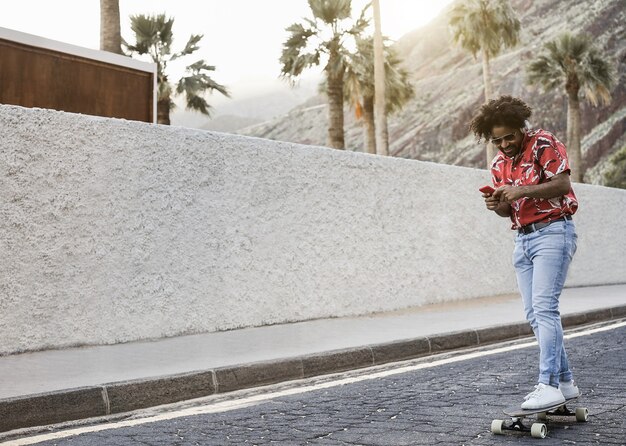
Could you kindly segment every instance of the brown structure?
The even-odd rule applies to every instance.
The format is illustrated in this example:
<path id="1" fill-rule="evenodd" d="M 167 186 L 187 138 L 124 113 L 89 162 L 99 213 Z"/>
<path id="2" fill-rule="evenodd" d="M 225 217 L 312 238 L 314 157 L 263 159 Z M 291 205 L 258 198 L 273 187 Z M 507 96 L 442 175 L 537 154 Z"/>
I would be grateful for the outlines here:
<path id="1" fill-rule="evenodd" d="M 0 27 L 0 103 L 60 110 L 70 112 L 148 122 L 155 122 L 155 111 L 156 65 L 139 61 L 111 53 L 82 48 L 6 29 Z"/>

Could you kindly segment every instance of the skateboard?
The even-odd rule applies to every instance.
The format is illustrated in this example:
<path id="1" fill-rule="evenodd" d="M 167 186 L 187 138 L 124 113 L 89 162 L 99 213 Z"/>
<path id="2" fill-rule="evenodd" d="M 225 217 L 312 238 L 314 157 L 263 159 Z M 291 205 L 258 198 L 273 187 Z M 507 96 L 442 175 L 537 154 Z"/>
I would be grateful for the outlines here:
<path id="1" fill-rule="evenodd" d="M 512 419 L 510 421 L 504 420 L 493 420 L 491 426 L 491 432 L 495 434 L 502 434 L 506 431 L 530 432 L 531 436 L 535 438 L 545 438 L 547 434 L 547 427 L 545 423 L 535 422 L 529 426 L 523 423 L 524 419 L 536 414 L 537 421 L 547 421 L 548 416 L 575 417 L 576 421 L 581 422 L 587 422 L 589 414 L 588 409 L 584 407 L 579 407 L 571 412 L 565 405 L 574 401 L 580 397 L 568 399 L 564 402 L 556 405 L 539 409 L 521 409 L 519 406 L 506 408 L 503 412 Z"/>

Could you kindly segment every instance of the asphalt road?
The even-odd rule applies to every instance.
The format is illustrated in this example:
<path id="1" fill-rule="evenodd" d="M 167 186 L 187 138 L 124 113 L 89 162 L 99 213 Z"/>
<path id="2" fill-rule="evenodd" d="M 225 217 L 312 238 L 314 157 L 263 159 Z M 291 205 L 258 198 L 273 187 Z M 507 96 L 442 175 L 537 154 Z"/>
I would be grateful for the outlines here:
<path id="1" fill-rule="evenodd" d="M 523 444 L 560 445 L 626 445 L 626 325 L 605 331 L 566 340 L 571 364 L 583 396 L 577 405 L 589 408 L 590 418 L 588 423 L 564 420 L 549 422 L 548 438 L 540 440 L 516 433 L 499 437 L 489 431 L 492 418 L 505 418 L 501 412 L 505 407 L 520 403 L 523 395 L 530 391 L 535 383 L 538 348 L 534 346 L 452 362 L 406 371 L 400 367 L 424 365 L 442 357 L 393 365 L 384 369 L 394 374 L 370 378 L 371 370 L 312 380 L 238 394 L 238 398 L 259 394 L 261 400 L 245 407 L 232 409 L 229 405 L 237 404 L 237 398 L 227 401 L 228 410 L 110 429 L 39 443 L 43 445 L 81 446 L 86 445 L 298 445 L 500 445 Z M 292 395 L 262 395 L 277 390 L 291 389 Z M 335 385 L 334 379 L 348 378 L 347 383 Z M 306 386 L 313 386 L 314 390 L 298 393 Z M 326 388 L 314 388 L 321 383 Z"/>

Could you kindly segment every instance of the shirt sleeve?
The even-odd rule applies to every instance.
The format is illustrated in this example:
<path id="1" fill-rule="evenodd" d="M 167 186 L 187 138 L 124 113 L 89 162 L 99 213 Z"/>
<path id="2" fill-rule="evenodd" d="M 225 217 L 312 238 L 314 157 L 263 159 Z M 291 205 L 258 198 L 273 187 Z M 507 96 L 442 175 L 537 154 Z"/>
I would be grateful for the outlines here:
<path id="1" fill-rule="evenodd" d="M 492 183 L 495 188 L 497 188 L 504 185 L 503 174 L 502 169 L 505 163 L 503 159 L 497 157 L 492 164 L 491 171 Z"/>
<path id="2" fill-rule="evenodd" d="M 544 173 L 547 179 L 564 172 L 570 172 L 570 168 L 566 151 L 564 144 L 555 138 L 540 137 L 537 141 L 536 152 L 536 158 Z"/>

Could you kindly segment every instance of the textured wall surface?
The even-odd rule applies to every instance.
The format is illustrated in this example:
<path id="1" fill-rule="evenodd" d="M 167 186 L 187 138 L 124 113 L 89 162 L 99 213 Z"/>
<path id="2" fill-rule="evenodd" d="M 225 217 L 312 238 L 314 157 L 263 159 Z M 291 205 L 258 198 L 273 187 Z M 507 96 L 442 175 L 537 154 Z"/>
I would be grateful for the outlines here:
<path id="1" fill-rule="evenodd" d="M 391 158 L 223 134 L 0 105 L 0 353 L 85 344 L 113 343 L 324 317 L 363 314 L 449 300 L 515 292 L 515 281 L 511 263 L 513 236 L 508 221 L 486 211 L 477 188 L 489 181 L 486 171 Z M 581 240 L 568 282 L 570 286 L 626 282 L 624 221 L 626 216 L 626 191 L 593 186 L 576 185 L 582 208 L 576 218 Z"/>

